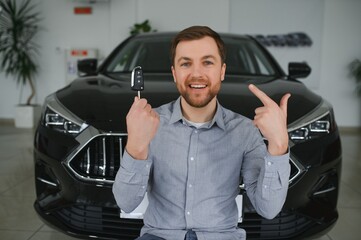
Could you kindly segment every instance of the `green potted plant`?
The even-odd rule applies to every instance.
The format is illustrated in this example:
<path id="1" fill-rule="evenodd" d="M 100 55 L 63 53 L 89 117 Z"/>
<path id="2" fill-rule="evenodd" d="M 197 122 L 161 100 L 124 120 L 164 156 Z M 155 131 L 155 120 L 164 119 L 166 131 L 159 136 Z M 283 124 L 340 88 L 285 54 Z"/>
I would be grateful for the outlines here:
<path id="1" fill-rule="evenodd" d="M 356 83 L 356 90 L 357 94 L 361 97 L 361 61 L 359 59 L 355 59 L 355 60 L 351 62 L 349 66 L 351 75 L 354 79 Z"/>
<path id="2" fill-rule="evenodd" d="M 14 0 L 0 0 L 0 71 L 5 72 L 6 76 L 11 76 L 21 85 L 21 89 L 24 85 L 29 84 L 31 91 L 31 93 L 25 104 L 19 104 L 20 110 L 16 109 L 15 118 L 15 125 L 19 127 L 31 127 L 36 120 L 34 120 L 34 111 L 39 112 L 40 110 L 40 106 L 34 106 L 31 102 L 36 93 L 36 90 L 34 84 L 34 78 L 38 71 L 38 66 L 36 62 L 36 59 L 39 54 L 39 46 L 36 42 L 35 38 L 40 29 L 38 24 L 40 20 L 39 13 L 34 11 L 35 5 L 31 5 L 31 0 L 24 0 L 21 2 Z M 24 122 L 27 117 L 32 118 L 29 124 Z M 22 92 L 21 90 L 20 96 L 21 97 Z M 20 109 L 23 108 L 24 112 Z"/>
<path id="3" fill-rule="evenodd" d="M 138 34 L 141 33 L 151 32 L 155 32 L 158 31 L 151 28 L 149 20 L 145 20 L 144 22 L 140 23 L 135 23 L 132 27 L 130 33 L 132 35 Z"/>

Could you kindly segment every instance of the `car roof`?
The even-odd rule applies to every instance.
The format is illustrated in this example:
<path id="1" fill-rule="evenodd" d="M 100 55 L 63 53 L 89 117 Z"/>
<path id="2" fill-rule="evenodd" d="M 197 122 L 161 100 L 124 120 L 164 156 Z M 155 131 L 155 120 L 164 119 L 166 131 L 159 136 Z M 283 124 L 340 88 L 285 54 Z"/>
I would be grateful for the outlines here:
<path id="1" fill-rule="evenodd" d="M 165 32 L 156 32 L 140 33 L 133 36 L 135 38 L 151 38 L 158 37 L 171 37 L 175 36 L 178 32 L 172 31 L 167 31 Z M 248 35 L 244 34 L 228 33 L 219 33 L 219 35 L 223 38 L 229 38 L 248 39 L 252 39 L 252 37 Z"/>

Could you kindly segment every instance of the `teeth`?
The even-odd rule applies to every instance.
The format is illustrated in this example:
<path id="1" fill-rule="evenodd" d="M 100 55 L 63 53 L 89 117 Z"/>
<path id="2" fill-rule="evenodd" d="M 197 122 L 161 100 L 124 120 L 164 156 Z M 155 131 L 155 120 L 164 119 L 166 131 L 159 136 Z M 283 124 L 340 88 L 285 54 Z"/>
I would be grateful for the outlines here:
<path id="1" fill-rule="evenodd" d="M 192 88 L 205 88 L 206 86 L 207 85 L 202 85 L 198 84 L 200 85 L 191 85 Z"/>

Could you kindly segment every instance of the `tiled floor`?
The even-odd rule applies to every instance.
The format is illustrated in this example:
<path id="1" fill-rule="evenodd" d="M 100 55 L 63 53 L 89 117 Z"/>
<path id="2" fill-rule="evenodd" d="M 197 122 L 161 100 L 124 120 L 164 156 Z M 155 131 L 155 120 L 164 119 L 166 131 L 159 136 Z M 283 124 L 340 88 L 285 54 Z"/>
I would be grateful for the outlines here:
<path id="1" fill-rule="evenodd" d="M 22 130 L 6 125 L 0 125 L 0 240 L 60 240 L 75 239 L 55 231 L 48 227 L 39 219 L 32 206 L 35 198 L 33 165 L 32 154 L 33 134 L 32 130 Z M 361 134 L 349 133 L 342 134 L 343 152 L 343 162 L 341 192 L 339 200 L 339 209 L 340 217 L 335 227 L 326 235 L 318 240 L 356 240 L 361 239 L 361 190 L 360 186 L 361 180 Z"/>

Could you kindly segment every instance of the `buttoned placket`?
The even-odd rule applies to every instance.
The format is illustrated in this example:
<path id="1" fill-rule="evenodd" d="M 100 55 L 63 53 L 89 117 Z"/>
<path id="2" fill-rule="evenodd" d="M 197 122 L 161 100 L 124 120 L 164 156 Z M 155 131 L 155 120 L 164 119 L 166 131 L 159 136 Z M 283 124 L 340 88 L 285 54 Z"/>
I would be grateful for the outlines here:
<path id="1" fill-rule="evenodd" d="M 145 166 L 146 170 L 147 168 L 147 173 L 149 173 L 149 171 L 150 165 L 148 162 Z M 146 189 L 147 185 L 145 183 L 142 187 L 142 189 Z M 148 174 L 146 178 L 144 179 L 148 179 L 148 175 L 150 174 Z"/>
<path id="2" fill-rule="evenodd" d="M 266 198 L 269 198 L 270 191 L 269 187 L 271 183 L 272 182 L 270 182 L 274 173 L 273 172 L 271 169 L 273 168 L 273 163 L 271 161 L 267 161 L 266 163 L 265 161 L 265 167 L 266 169 L 264 181 L 263 183 L 262 196 Z"/>
<path id="3" fill-rule="evenodd" d="M 194 190 L 194 186 L 196 174 L 196 167 L 197 155 L 199 136 L 199 130 L 194 128 L 190 136 L 190 143 L 188 157 L 187 177 L 186 188 L 186 194 L 185 213 L 186 225 L 187 229 L 191 229 L 193 225 L 193 216 L 192 218 L 193 211 L 192 213 L 194 202 L 194 194 L 195 194 Z"/>

